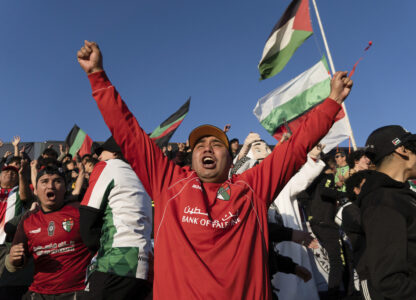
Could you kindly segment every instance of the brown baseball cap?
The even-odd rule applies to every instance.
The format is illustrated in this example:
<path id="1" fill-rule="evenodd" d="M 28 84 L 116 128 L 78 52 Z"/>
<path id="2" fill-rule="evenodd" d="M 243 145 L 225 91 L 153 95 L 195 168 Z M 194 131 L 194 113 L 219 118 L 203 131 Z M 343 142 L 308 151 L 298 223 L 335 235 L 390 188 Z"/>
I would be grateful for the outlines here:
<path id="1" fill-rule="evenodd" d="M 206 124 L 200 126 L 196 128 L 190 133 L 189 138 L 189 143 L 191 150 L 193 150 L 197 142 L 202 138 L 208 136 L 214 136 L 223 142 L 225 146 L 229 149 L 229 141 L 227 136 L 224 131 L 217 127 L 212 125 Z"/>

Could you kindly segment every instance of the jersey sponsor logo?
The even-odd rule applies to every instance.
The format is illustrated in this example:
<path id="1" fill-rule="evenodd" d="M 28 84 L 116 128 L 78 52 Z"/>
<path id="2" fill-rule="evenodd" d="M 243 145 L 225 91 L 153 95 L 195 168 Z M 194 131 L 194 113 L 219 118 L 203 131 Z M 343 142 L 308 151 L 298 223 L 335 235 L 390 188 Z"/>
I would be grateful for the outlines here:
<path id="1" fill-rule="evenodd" d="M 54 221 L 50 221 L 48 227 L 48 236 L 53 236 L 55 232 L 55 225 Z"/>
<path id="2" fill-rule="evenodd" d="M 39 226 L 39 228 L 29 231 L 29 233 L 34 234 L 40 233 L 41 232 L 41 228 Z"/>
<path id="3" fill-rule="evenodd" d="M 193 208 L 189 206 L 186 206 L 184 210 L 185 215 L 186 214 L 190 214 L 191 215 L 196 214 L 201 215 L 208 216 L 208 213 L 204 212 L 201 212 L 201 209 L 196 206 Z"/>
<path id="4" fill-rule="evenodd" d="M 74 222 L 72 218 L 67 219 L 69 220 L 65 219 L 62 223 L 63 229 L 68 232 L 70 232 L 72 229 L 74 225 Z"/>
<path id="5" fill-rule="evenodd" d="M 228 211 L 224 216 L 217 220 L 216 219 L 206 218 L 210 216 L 208 213 L 203 211 L 199 208 L 197 206 L 193 207 L 187 205 L 184 210 L 184 214 L 187 214 L 182 216 L 182 223 L 186 223 L 198 225 L 205 227 L 209 227 L 217 229 L 228 229 L 242 221 L 239 218 L 239 211 L 234 212 Z M 192 215 L 199 215 L 197 217 Z"/>
<path id="6" fill-rule="evenodd" d="M 218 190 L 217 195 L 217 199 L 223 200 L 225 201 L 229 201 L 231 196 L 231 189 L 229 183 L 225 182 Z"/>

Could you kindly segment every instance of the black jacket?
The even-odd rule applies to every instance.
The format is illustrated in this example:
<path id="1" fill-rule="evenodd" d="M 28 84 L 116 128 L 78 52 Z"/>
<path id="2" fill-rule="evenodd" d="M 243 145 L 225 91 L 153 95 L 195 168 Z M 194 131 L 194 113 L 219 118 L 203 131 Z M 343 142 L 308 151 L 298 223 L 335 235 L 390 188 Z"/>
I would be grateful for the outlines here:
<path id="1" fill-rule="evenodd" d="M 365 248 L 364 253 L 359 262 L 358 271 L 368 277 L 369 288 L 372 299 L 416 299 L 416 193 L 411 191 L 408 184 L 396 181 L 382 173 L 375 171 L 369 174 L 358 198 L 358 202 L 361 202 L 362 224 L 365 236 Z"/>
<path id="2" fill-rule="evenodd" d="M 314 192 L 311 205 L 310 212 L 312 216 L 311 225 L 328 225 L 335 228 L 339 228 L 338 227 L 335 222 L 335 218 L 337 206 L 337 200 L 343 197 L 345 193 L 337 191 L 335 187 L 335 180 L 333 174 L 325 174 L 323 171 L 316 180 L 317 181 L 316 188 Z"/>

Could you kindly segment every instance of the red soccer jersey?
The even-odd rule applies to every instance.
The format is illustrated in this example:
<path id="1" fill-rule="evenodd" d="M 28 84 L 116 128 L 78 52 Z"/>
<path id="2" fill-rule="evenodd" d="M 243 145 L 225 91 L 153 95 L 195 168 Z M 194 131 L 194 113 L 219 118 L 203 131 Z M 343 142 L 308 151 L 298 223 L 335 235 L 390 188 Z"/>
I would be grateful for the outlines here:
<path id="1" fill-rule="evenodd" d="M 334 100 L 327 100 L 312 112 L 289 140 L 275 147 L 274 151 L 259 165 L 222 183 L 201 183 L 196 173 L 188 167 L 182 168 L 169 161 L 141 128 L 103 72 L 99 72 L 89 75 L 93 91 L 93 95 L 115 139 L 149 194 L 155 201 L 155 262 L 154 299 L 271 299 L 270 280 L 268 270 L 268 239 L 267 210 L 269 205 L 291 177 L 306 161 L 307 153 L 329 130 L 340 107 Z"/>
<path id="2" fill-rule="evenodd" d="M 26 214 L 20 223 L 12 244 L 24 243 L 26 257 L 32 255 L 34 259 L 35 269 L 34 281 L 29 288 L 31 291 L 42 294 L 57 294 L 82 290 L 86 287 L 84 284 L 86 269 L 92 258 L 88 250 L 84 245 L 81 239 L 79 228 L 79 218 L 78 203 L 69 203 L 56 211 L 45 213 L 39 208 Z"/>

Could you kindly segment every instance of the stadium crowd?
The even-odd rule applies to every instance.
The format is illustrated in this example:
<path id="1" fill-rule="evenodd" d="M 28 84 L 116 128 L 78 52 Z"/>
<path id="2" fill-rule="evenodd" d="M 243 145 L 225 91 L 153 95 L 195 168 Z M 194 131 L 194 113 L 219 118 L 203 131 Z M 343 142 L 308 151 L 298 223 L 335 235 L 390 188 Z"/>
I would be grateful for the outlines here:
<path id="1" fill-rule="evenodd" d="M 241 146 L 238 139 L 228 140 L 229 123 L 222 129 L 209 125 L 202 125 L 192 130 L 186 143 L 170 143 L 160 150 L 141 128 L 104 72 L 101 51 L 95 43 L 86 41 L 77 54 L 79 63 L 90 79 L 93 96 L 112 136 L 90 154 L 72 157 L 63 145 L 56 151 L 50 146 L 35 160 L 30 161 L 18 136 L 13 138 L 14 153 L 6 152 L 0 163 L 0 299 L 341 299 L 416 299 L 416 195 L 412 179 L 416 177 L 416 136 L 396 125 L 386 126 L 372 131 L 363 149 L 354 151 L 339 148 L 324 154 L 325 145 L 318 143 L 331 127 L 342 103 L 350 93 L 352 82 L 345 72 L 337 72 L 332 79 L 330 96 L 312 112 L 299 128 L 272 147 L 266 144 L 257 133 L 249 133 Z"/>

